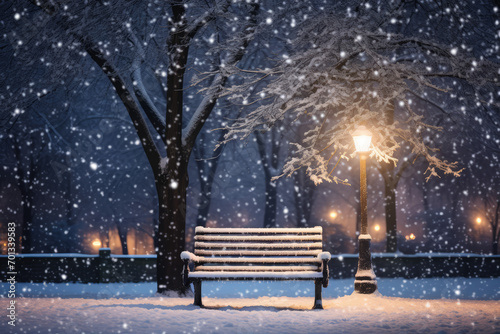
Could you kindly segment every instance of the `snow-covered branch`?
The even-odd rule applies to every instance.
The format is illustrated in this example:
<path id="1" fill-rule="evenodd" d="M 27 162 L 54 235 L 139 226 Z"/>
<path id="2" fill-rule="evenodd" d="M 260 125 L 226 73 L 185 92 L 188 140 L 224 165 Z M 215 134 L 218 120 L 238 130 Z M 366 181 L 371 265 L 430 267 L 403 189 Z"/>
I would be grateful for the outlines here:
<path id="1" fill-rule="evenodd" d="M 448 78 L 462 81 L 474 87 L 476 95 L 470 97 L 481 103 L 479 90 L 494 88 L 499 84 L 499 64 L 483 59 L 477 59 L 435 42 L 383 32 L 375 23 L 360 18 L 354 23 L 352 19 L 327 15 L 305 22 L 292 43 L 295 53 L 279 61 L 274 69 L 241 73 L 247 77 L 247 82 L 229 89 L 233 99 L 244 99 L 246 105 L 252 105 L 252 101 L 248 101 L 248 83 L 255 83 L 263 77 L 272 76 L 273 80 L 262 90 L 260 96 L 266 96 L 243 117 L 227 127 L 225 142 L 238 138 L 244 139 L 257 130 L 267 130 L 289 114 L 296 114 L 294 118 L 311 124 L 311 130 L 306 133 L 302 143 L 296 143 L 293 155 L 283 167 L 283 175 L 290 175 L 304 165 L 315 184 L 323 181 L 347 183 L 331 174 L 329 165 L 334 154 L 341 158 L 348 158 L 354 150 L 351 134 L 360 124 L 369 127 L 373 134 L 373 148 L 371 156 L 386 163 L 396 163 L 395 153 L 403 142 L 410 144 L 414 156 L 422 156 L 427 160 L 429 177 L 438 176 L 439 172 L 459 176 L 461 171 L 456 163 L 443 160 L 434 153 L 435 149 L 426 144 L 421 133 L 428 130 L 437 131 L 443 130 L 424 121 L 422 116 L 415 113 L 408 95 L 424 96 L 431 90 L 443 95 L 455 89 Z M 385 114 L 387 109 L 396 104 L 398 116 L 394 122 L 387 122 Z"/>
<path id="2" fill-rule="evenodd" d="M 234 67 L 243 58 L 246 49 L 253 37 L 253 33 L 256 27 L 256 18 L 259 8 L 258 4 L 253 4 L 250 13 L 250 18 L 248 22 L 243 28 L 244 34 L 238 39 L 234 41 L 235 43 L 219 67 L 219 73 L 216 74 L 210 86 L 202 90 L 205 92 L 205 96 L 187 125 L 183 130 L 182 144 L 189 149 L 193 147 L 196 137 L 200 131 L 219 97 L 228 78 L 232 73 L 226 70 Z"/>

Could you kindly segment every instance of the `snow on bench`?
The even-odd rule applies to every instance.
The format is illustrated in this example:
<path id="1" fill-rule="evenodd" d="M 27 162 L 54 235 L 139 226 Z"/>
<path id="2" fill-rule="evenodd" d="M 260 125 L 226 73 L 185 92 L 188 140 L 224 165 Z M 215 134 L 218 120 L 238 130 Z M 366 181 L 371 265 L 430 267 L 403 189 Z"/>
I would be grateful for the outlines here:
<path id="1" fill-rule="evenodd" d="M 330 253 L 322 251 L 322 227 L 304 228 L 213 228 L 197 227 L 195 231 L 195 247 L 194 254 L 187 251 L 180 253 L 184 263 L 183 278 L 186 285 L 193 283 L 195 292 L 194 305 L 202 307 L 201 284 L 202 280 L 313 280 L 315 284 L 315 300 L 314 309 L 322 309 L 322 287 L 327 287 L 329 278 L 328 263 L 331 257 Z M 194 270 L 190 271 L 189 263 L 194 263 Z"/>

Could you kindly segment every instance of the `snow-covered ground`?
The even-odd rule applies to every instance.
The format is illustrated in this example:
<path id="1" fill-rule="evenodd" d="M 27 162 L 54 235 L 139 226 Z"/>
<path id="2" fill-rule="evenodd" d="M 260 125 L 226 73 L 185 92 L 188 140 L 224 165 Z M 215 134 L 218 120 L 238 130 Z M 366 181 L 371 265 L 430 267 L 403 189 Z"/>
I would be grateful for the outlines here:
<path id="1" fill-rule="evenodd" d="M 353 295 L 353 279 L 332 280 L 329 287 L 323 290 L 325 310 L 310 310 L 313 303 L 313 282 L 206 282 L 203 286 L 203 301 L 207 308 L 201 309 L 192 305 L 192 298 L 170 298 L 155 296 L 155 283 L 99 284 L 17 284 L 16 290 L 23 296 L 16 299 L 17 322 L 15 327 L 7 325 L 6 308 L 9 301 L 6 295 L 8 284 L 0 283 L 1 309 L 5 310 L 0 325 L 0 333 L 236 333 L 409 333 L 413 332 L 444 333 L 500 333 L 500 279 L 467 279 L 463 278 L 443 279 L 422 279 L 408 280 L 398 278 L 394 279 L 378 279 L 380 295 Z"/>

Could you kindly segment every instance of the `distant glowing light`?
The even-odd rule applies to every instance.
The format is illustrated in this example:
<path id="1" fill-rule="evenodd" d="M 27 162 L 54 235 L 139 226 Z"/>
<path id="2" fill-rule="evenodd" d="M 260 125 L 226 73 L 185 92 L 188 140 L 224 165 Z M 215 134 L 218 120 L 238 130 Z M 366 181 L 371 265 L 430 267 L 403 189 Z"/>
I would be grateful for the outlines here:
<path id="1" fill-rule="evenodd" d="M 407 240 L 415 240 L 416 238 L 416 237 L 412 232 L 410 235 L 406 235 L 405 238 Z"/>
<path id="2" fill-rule="evenodd" d="M 479 217 L 477 217 L 476 220 L 476 222 L 478 225 L 482 223 L 482 219 Z"/>
<path id="3" fill-rule="evenodd" d="M 100 247 L 101 245 L 101 241 L 96 239 L 96 241 L 95 239 L 92 243 L 92 245 L 96 247 Z"/>
<path id="4" fill-rule="evenodd" d="M 337 212 L 333 211 L 330 213 L 330 217 L 333 219 L 334 219 L 338 216 Z"/>
<path id="5" fill-rule="evenodd" d="M 98 166 L 98 164 L 94 162 L 91 162 L 90 164 L 90 168 L 93 170 L 97 170 Z"/>
<path id="6" fill-rule="evenodd" d="M 380 231 L 381 228 L 380 225 L 379 226 L 378 224 L 374 226 L 374 230 L 376 231 Z"/>

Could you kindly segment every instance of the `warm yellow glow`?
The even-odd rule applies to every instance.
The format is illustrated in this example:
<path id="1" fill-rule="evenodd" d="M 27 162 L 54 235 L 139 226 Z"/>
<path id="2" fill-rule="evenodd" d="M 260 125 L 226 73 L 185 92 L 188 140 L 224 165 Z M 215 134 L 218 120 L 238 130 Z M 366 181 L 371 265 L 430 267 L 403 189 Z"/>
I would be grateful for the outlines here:
<path id="1" fill-rule="evenodd" d="M 372 137 L 372 133 L 364 126 L 360 126 L 357 130 L 352 133 L 352 136 L 355 143 L 356 151 L 359 152 L 367 152 L 370 150 L 370 146 Z"/>
<path id="2" fill-rule="evenodd" d="M 338 215 L 337 212 L 333 211 L 330 213 L 330 217 L 333 219 L 335 219 L 337 216 Z"/>
<path id="3" fill-rule="evenodd" d="M 374 226 L 374 230 L 376 231 L 380 231 L 380 227 L 381 229 L 380 224 L 379 226 L 378 224 Z"/>
<path id="4" fill-rule="evenodd" d="M 416 238 L 416 237 L 412 232 L 410 235 L 406 235 L 405 238 L 407 240 L 415 240 Z"/>
<path id="5" fill-rule="evenodd" d="M 477 224 L 481 224 L 482 223 L 482 219 L 479 217 L 477 217 L 476 222 Z"/>
<path id="6" fill-rule="evenodd" d="M 96 241 L 95 239 L 92 243 L 93 246 L 97 247 L 101 246 L 101 241 L 96 239 Z"/>

